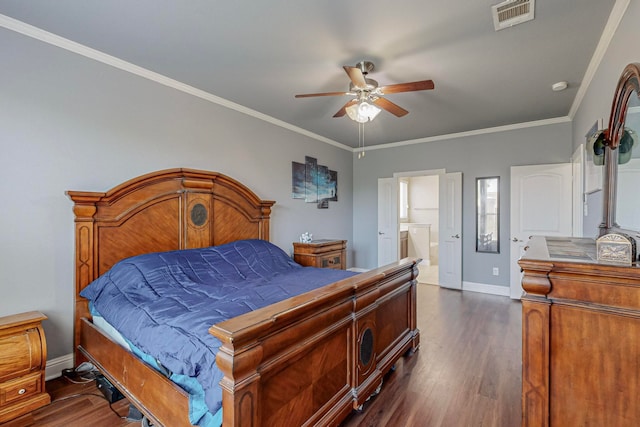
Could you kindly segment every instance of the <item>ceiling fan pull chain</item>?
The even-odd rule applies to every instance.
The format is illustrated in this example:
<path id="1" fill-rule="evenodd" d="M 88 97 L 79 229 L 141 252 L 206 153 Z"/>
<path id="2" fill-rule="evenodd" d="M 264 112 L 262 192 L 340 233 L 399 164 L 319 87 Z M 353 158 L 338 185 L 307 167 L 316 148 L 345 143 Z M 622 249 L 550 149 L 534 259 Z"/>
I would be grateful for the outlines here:
<path id="1" fill-rule="evenodd" d="M 361 128 L 362 124 L 360 123 L 357 124 L 358 130 L 358 159 L 362 158 L 361 157 L 361 153 L 360 151 L 361 145 Z"/>
<path id="2" fill-rule="evenodd" d="M 364 123 L 361 124 L 362 128 L 362 157 L 366 156 L 365 155 L 365 142 L 364 127 Z"/>
<path id="3" fill-rule="evenodd" d="M 364 123 L 358 123 L 358 150 L 360 150 L 358 154 L 358 159 L 362 159 L 365 155 L 364 138 Z"/>

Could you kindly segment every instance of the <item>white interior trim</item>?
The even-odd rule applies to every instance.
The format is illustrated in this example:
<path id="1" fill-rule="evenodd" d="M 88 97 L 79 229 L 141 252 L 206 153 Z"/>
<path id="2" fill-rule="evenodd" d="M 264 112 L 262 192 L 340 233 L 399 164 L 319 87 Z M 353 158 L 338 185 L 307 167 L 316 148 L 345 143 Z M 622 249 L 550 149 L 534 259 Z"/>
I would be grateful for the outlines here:
<path id="1" fill-rule="evenodd" d="M 391 148 L 402 146 L 418 144 L 465 137 L 493 133 L 502 132 L 526 128 L 532 127 L 543 126 L 554 124 L 571 122 L 571 118 L 567 116 L 536 121 L 513 124 L 501 126 L 456 133 L 428 137 L 405 141 L 396 142 L 392 143 L 367 146 L 367 151 Z M 353 152 L 359 151 L 354 147 Z"/>
<path id="2" fill-rule="evenodd" d="M 57 378 L 61 376 L 64 369 L 74 369 L 74 360 L 73 353 L 70 353 L 50 360 L 47 360 L 45 372 L 45 379 L 46 381 Z"/>
<path id="3" fill-rule="evenodd" d="M 501 296 L 510 296 L 510 288 L 506 286 L 493 285 L 463 281 L 462 284 L 462 291 L 468 291 L 489 294 Z"/>
<path id="4" fill-rule="evenodd" d="M 424 176 L 441 175 L 446 173 L 446 169 L 436 169 L 432 170 L 413 171 L 399 172 L 394 172 L 392 177 L 419 177 Z"/>

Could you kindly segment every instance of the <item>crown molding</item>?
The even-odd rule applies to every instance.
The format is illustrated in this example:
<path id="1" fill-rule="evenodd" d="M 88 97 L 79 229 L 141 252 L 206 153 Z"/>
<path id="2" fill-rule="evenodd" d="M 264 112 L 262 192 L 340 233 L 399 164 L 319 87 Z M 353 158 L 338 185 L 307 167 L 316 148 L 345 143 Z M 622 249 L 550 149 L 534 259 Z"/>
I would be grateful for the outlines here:
<path id="1" fill-rule="evenodd" d="M 121 70 L 202 99 L 294 132 L 351 152 L 351 147 L 301 128 L 233 102 L 173 79 L 94 49 L 4 15 L 0 14 L 0 26 L 26 36 L 105 64 Z"/>
<path id="2" fill-rule="evenodd" d="M 365 147 L 367 151 L 392 148 L 403 146 L 426 143 L 473 136 L 494 133 L 503 132 L 533 127 L 544 126 L 561 123 L 571 122 L 571 118 L 567 116 L 555 118 L 533 121 L 488 128 L 456 133 L 442 135 L 411 140 Z M 358 148 L 353 148 L 354 153 L 360 151 Z"/>

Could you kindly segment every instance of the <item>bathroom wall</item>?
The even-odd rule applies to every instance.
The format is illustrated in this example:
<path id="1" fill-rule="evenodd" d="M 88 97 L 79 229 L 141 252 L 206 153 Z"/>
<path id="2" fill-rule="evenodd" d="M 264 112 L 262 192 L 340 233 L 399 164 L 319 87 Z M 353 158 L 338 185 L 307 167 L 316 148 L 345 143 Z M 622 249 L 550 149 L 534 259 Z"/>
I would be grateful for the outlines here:
<path id="1" fill-rule="evenodd" d="M 414 241 L 420 236 L 420 233 L 409 233 L 409 256 L 420 256 L 418 252 L 425 252 L 418 249 L 422 246 L 430 244 L 429 255 L 429 263 L 433 265 L 437 264 L 438 239 L 439 221 L 439 178 L 436 174 L 429 176 L 423 176 L 409 177 L 408 196 L 409 205 L 408 222 L 411 223 L 430 224 L 429 242 Z"/>

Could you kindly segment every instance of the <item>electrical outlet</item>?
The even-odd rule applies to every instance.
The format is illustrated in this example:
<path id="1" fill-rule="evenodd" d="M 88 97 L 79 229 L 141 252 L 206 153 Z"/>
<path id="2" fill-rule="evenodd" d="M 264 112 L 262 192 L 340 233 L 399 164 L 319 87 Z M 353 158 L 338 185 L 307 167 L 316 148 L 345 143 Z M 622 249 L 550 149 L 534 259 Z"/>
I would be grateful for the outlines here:
<path id="1" fill-rule="evenodd" d="M 493 274 L 494 276 L 498 276 L 499 274 L 499 268 L 497 267 L 493 267 Z"/>

